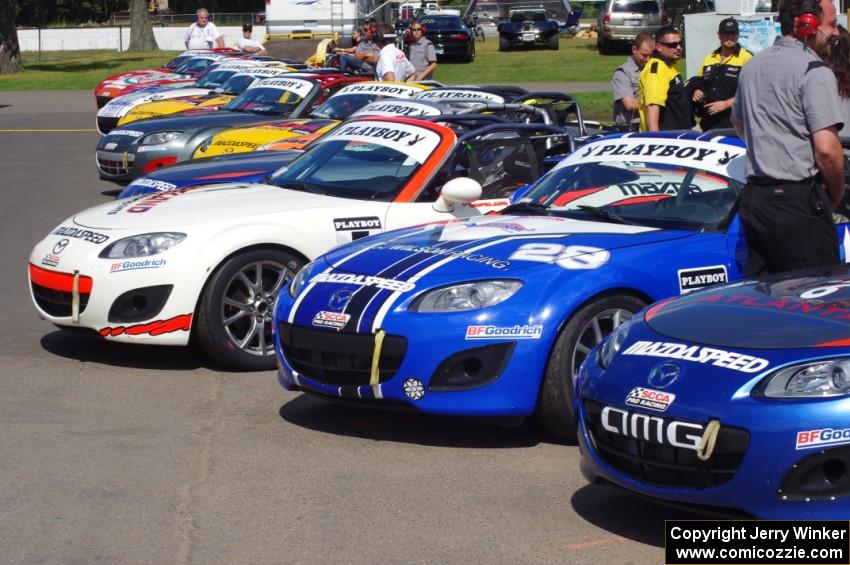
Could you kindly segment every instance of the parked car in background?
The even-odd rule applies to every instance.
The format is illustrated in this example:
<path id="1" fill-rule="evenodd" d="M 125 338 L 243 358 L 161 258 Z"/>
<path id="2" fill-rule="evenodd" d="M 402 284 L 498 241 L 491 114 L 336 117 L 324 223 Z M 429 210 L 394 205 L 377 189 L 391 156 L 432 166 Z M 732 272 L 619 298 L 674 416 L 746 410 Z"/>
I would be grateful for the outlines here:
<path id="1" fill-rule="evenodd" d="M 611 54 L 619 45 L 624 46 L 642 32 L 654 33 L 659 27 L 668 22 L 663 15 L 662 5 L 656 0 L 605 0 L 604 7 L 597 13 L 597 48 L 600 54 Z"/>
<path id="2" fill-rule="evenodd" d="M 499 42 L 499 51 L 507 51 L 514 47 L 545 47 L 555 50 L 559 49 L 559 23 L 551 18 L 545 8 L 541 6 L 519 6 L 509 10 L 508 21 L 498 24 Z"/>
<path id="3" fill-rule="evenodd" d="M 449 15 L 429 15 L 422 18 L 422 23 L 425 30 L 425 35 L 434 45 L 438 61 L 448 58 L 458 58 L 466 62 L 472 62 L 475 56 L 475 48 L 472 30 L 470 30 L 459 16 Z"/>

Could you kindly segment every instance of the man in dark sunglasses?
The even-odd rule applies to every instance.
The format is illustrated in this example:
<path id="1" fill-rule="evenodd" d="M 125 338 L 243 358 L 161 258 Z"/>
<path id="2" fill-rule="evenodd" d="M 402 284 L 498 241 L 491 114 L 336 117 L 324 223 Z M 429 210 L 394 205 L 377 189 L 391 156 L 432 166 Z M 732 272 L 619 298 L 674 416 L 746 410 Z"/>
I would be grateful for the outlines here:
<path id="1" fill-rule="evenodd" d="M 664 26 L 657 31 L 655 37 L 655 54 L 646 64 L 641 72 L 639 82 L 639 99 L 640 127 L 641 131 L 654 131 L 680 129 L 690 129 L 694 124 L 691 108 L 691 101 L 676 65 L 682 57 L 682 41 L 680 32 L 674 26 Z"/>
<path id="2" fill-rule="evenodd" d="M 416 74 L 413 80 L 424 80 L 431 79 L 437 66 L 437 60 L 435 48 L 432 42 L 424 36 L 423 23 L 419 20 L 414 20 L 411 24 L 409 29 L 411 34 L 412 41 L 408 44 L 408 58 L 416 70 Z"/>

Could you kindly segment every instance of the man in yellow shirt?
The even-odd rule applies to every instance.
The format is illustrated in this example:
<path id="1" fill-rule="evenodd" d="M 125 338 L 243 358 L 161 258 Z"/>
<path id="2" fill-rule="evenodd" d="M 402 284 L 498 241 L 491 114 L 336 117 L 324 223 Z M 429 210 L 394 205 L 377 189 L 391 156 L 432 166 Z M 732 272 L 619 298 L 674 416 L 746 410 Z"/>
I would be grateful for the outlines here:
<path id="1" fill-rule="evenodd" d="M 731 111 L 738 85 L 738 77 L 742 67 L 753 55 L 738 43 L 739 35 L 738 21 L 730 17 L 720 21 L 717 35 L 720 42 L 720 47 L 705 57 L 699 71 L 700 83 L 693 95 L 693 101 L 702 104 L 698 112 L 701 117 L 700 126 L 703 131 L 733 127 L 730 119 Z"/>
<path id="2" fill-rule="evenodd" d="M 691 109 L 691 101 L 686 92 L 684 82 L 675 64 L 682 58 L 682 42 L 681 35 L 677 29 L 671 26 L 664 26 L 657 31 L 655 37 L 655 54 L 646 64 L 641 72 L 639 82 L 639 99 L 640 127 L 641 131 L 653 131 L 683 129 L 690 129 L 694 124 Z"/>

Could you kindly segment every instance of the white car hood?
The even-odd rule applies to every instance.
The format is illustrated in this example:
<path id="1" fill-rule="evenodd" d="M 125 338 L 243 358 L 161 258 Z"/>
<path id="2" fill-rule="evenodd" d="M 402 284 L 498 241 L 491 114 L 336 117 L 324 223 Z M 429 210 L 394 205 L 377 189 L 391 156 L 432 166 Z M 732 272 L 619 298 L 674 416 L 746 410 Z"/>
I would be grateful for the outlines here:
<path id="1" fill-rule="evenodd" d="M 282 213 L 303 211 L 311 209 L 339 207 L 354 209 L 361 205 L 368 206 L 366 202 L 302 192 L 261 184 L 228 183 L 184 188 L 166 192 L 124 199 L 84 210 L 72 218 L 78 226 L 95 229 L 130 229 L 165 228 L 221 222 L 261 215 L 277 216 Z"/>

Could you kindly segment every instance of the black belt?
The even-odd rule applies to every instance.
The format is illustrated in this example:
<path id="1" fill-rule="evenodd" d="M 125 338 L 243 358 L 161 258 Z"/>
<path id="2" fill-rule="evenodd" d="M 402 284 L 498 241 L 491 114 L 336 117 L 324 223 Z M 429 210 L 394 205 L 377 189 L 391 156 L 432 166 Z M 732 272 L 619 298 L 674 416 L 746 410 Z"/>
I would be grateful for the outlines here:
<path id="1" fill-rule="evenodd" d="M 793 185 L 808 186 L 813 186 L 818 178 L 816 177 L 810 177 L 798 180 L 779 179 L 763 176 L 747 176 L 747 183 L 752 185 L 759 186 Z"/>

